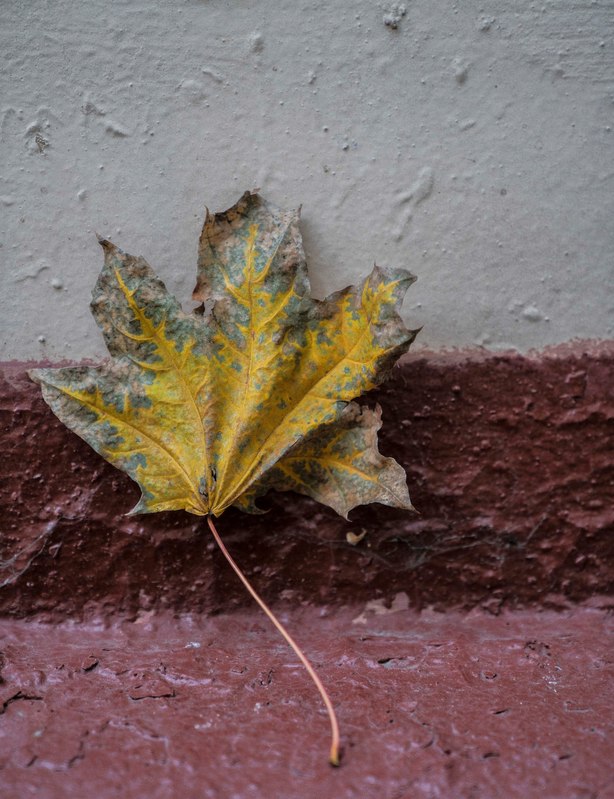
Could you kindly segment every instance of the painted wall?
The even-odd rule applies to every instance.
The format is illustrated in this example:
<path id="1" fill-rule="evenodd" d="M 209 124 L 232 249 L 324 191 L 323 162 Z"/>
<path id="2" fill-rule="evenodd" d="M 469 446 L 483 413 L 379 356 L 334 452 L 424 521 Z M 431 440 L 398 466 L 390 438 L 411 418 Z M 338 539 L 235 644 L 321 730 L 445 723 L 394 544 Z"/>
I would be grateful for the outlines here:
<path id="1" fill-rule="evenodd" d="M 88 310 L 89 295 L 102 259 L 93 231 L 109 237 L 127 251 L 145 256 L 188 308 L 204 206 L 220 211 L 233 203 L 244 189 L 257 187 L 278 206 L 303 205 L 303 229 L 315 292 L 320 295 L 360 278 L 374 263 L 407 266 L 420 277 L 407 300 L 406 317 L 413 326 L 423 325 L 422 345 L 528 349 L 575 338 L 612 338 L 614 271 L 614 10 L 609 0 L 533 2 L 415 0 L 402 4 L 361 0 L 299 2 L 292 0 L 139 2 L 135 0 L 3 0 L 0 10 L 0 48 L 5 60 L 0 87 L 0 359 L 100 356 L 103 345 Z"/>

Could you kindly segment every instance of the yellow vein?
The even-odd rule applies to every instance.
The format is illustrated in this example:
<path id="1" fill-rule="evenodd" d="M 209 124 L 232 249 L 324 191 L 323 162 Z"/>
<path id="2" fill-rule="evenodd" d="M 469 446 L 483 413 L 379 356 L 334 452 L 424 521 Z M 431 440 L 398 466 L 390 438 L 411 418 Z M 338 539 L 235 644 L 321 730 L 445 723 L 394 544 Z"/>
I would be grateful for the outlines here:
<path id="1" fill-rule="evenodd" d="M 118 270 L 114 269 L 115 276 L 119 286 L 129 305 L 135 314 L 144 332 L 148 329 L 153 332 L 152 338 L 155 338 L 156 344 L 171 361 L 183 387 L 185 395 L 189 400 L 197 420 L 196 426 L 201 443 L 200 451 L 203 457 L 204 475 L 208 492 L 210 488 L 210 477 L 208 465 L 206 442 L 204 427 L 197 404 L 196 399 L 187 381 L 181 365 L 181 360 L 177 356 L 176 350 L 169 344 L 164 333 L 166 318 L 157 326 L 153 325 L 133 298 L 136 290 L 130 291 Z"/>

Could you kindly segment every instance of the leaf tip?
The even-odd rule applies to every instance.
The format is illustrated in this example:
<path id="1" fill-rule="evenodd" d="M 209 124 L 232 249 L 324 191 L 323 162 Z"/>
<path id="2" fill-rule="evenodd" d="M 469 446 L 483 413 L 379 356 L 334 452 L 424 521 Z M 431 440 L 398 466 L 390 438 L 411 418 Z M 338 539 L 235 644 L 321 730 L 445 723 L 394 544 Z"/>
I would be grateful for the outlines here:
<path id="1" fill-rule="evenodd" d="M 137 503 L 131 510 L 124 514 L 125 516 L 130 517 L 143 514 L 151 513 L 152 509 L 150 505 L 146 496 L 142 494 Z"/>
<path id="2" fill-rule="evenodd" d="M 105 254 L 115 252 L 118 248 L 111 241 L 100 235 L 97 232 L 96 235 L 98 242 L 103 249 Z"/>

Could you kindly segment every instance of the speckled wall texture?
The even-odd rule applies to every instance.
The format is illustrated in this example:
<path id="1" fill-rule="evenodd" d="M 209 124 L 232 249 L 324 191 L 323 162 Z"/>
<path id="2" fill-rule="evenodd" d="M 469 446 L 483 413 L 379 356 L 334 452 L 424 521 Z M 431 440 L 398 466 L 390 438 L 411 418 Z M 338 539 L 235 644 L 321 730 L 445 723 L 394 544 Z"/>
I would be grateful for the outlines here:
<path id="1" fill-rule="evenodd" d="M 527 349 L 577 338 L 612 338 L 612 306 L 604 288 L 612 280 L 614 141 L 614 18 L 611 2 L 501 2 L 414 0 L 405 4 L 359 0 L 233 2 L 108 0 L 4 2 L 0 10 L 0 45 L 5 59 L 0 88 L 0 279 L 0 360 L 100 356 L 103 347 L 86 306 L 101 260 L 94 229 L 133 253 L 142 253 L 189 308 L 197 241 L 205 204 L 215 211 L 230 206 L 245 189 L 257 186 L 277 205 L 303 205 L 303 229 L 316 292 L 322 294 L 367 272 L 373 262 L 410 267 L 419 277 L 405 311 L 412 326 L 424 325 L 420 345 Z"/>
<path id="2" fill-rule="evenodd" d="M 611 453 L 614 400 L 611 388 L 614 348 L 601 352 L 560 352 L 543 359 L 504 355 L 476 360 L 409 358 L 384 387 L 367 398 L 383 406 L 381 451 L 396 458 L 407 471 L 410 493 L 419 515 L 375 504 L 352 511 L 350 522 L 308 499 L 285 493 L 272 494 L 262 502 L 273 512 L 252 517 L 230 509 L 220 518 L 220 529 L 238 560 L 269 601 L 316 602 L 340 605 L 401 594 L 413 608 L 484 608 L 493 613 L 520 606 L 567 607 L 582 600 L 611 609 L 614 589 L 614 470 Z M 203 518 L 180 512 L 125 516 L 139 498 L 135 484 L 103 460 L 53 416 L 20 365 L 0 368 L 0 431 L 7 478 L 0 490 L 0 615 L 34 615 L 53 620 L 69 617 L 124 615 L 131 618 L 143 610 L 172 608 L 174 612 L 216 612 L 250 600 L 206 536 Z M 350 532 L 364 536 L 355 547 L 347 538 Z"/>

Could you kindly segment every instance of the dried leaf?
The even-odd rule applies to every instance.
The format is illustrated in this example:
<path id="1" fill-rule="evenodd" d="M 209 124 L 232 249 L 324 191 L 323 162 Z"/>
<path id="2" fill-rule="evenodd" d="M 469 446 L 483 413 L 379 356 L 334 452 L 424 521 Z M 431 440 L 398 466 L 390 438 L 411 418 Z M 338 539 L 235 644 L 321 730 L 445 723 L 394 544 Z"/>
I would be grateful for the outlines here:
<path id="1" fill-rule="evenodd" d="M 257 193 L 247 193 L 227 212 L 207 216 L 200 241 L 197 284 L 193 296 L 204 303 L 203 314 L 186 314 L 143 258 L 128 255 L 104 239 L 105 262 L 93 293 L 92 310 L 113 359 L 100 366 L 33 370 L 29 375 L 41 384 L 44 397 L 58 417 L 111 463 L 127 472 L 141 486 L 142 496 L 134 513 L 181 509 L 194 513 L 219 515 L 231 505 L 257 513 L 255 498 L 272 488 L 306 493 L 345 516 L 354 506 L 375 501 L 411 509 L 403 469 L 394 461 L 379 454 L 376 442 L 382 412 L 362 409 L 351 400 L 379 384 L 416 335 L 403 326 L 397 310 L 413 278 L 407 271 L 375 268 L 360 286 L 344 289 L 319 302 L 311 297 L 296 211 L 282 211 L 267 204 Z"/>
<path id="2" fill-rule="evenodd" d="M 346 519 L 351 509 L 359 505 L 375 502 L 395 507 L 411 509 L 404 470 L 394 459 L 381 456 L 377 446 L 377 432 L 381 426 L 381 408 L 377 406 L 375 412 L 351 402 L 344 410 L 339 420 L 314 431 L 292 449 L 242 498 L 244 502 L 251 502 L 269 489 L 290 490 L 305 494 L 330 507 Z"/>

